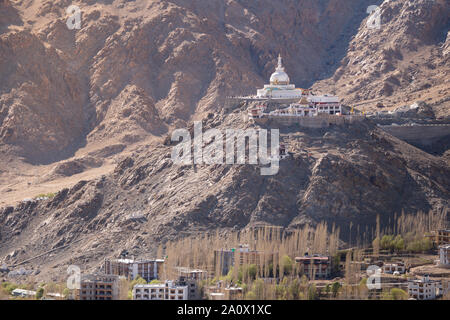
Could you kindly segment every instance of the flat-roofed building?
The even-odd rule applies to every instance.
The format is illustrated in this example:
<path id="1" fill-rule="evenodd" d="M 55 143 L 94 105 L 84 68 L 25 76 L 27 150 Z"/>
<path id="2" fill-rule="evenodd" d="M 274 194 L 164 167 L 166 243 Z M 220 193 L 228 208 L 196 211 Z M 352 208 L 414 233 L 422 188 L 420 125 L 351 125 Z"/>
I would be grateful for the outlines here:
<path id="1" fill-rule="evenodd" d="M 21 289 L 17 289 L 19 288 L 12 290 L 11 295 L 18 297 L 27 298 L 35 297 L 36 295 L 36 291 Z"/>
<path id="2" fill-rule="evenodd" d="M 207 299 L 212 300 L 243 300 L 243 289 L 242 287 L 226 285 L 224 281 L 218 281 L 216 285 L 206 287 L 205 291 L 205 295 Z"/>
<path id="3" fill-rule="evenodd" d="M 445 244 L 450 244 L 450 229 L 442 229 L 440 230 L 432 231 L 432 233 L 433 234 L 426 236 L 431 238 L 436 246 L 447 245 Z"/>
<path id="4" fill-rule="evenodd" d="M 215 273 L 219 276 L 227 275 L 231 269 L 234 265 L 234 251 L 226 249 L 220 249 L 214 251 L 214 267 Z"/>
<path id="5" fill-rule="evenodd" d="M 175 269 L 177 273 L 178 276 L 181 277 L 188 279 L 199 280 L 206 280 L 207 278 L 208 272 L 205 270 L 191 268 L 185 267 L 176 267 Z"/>
<path id="6" fill-rule="evenodd" d="M 408 293 L 411 298 L 419 300 L 430 300 L 434 299 L 442 294 L 442 282 L 435 280 L 431 280 L 427 274 L 420 279 L 408 280 Z"/>
<path id="7" fill-rule="evenodd" d="M 450 268 L 450 244 L 446 244 L 448 245 L 443 245 L 439 247 L 439 266 L 447 268 Z"/>
<path id="8" fill-rule="evenodd" d="M 118 276 L 113 275 L 99 274 L 89 274 L 87 275 L 81 275 L 80 284 L 80 288 L 75 290 L 75 300 L 117 300 L 119 295 L 118 284 Z"/>
<path id="9" fill-rule="evenodd" d="M 311 279 L 326 279 L 330 277 L 332 264 L 331 261 L 331 257 L 327 256 L 315 255 L 310 256 L 306 255 L 301 257 L 296 257 L 295 260 L 298 265 L 299 274 L 308 276 Z"/>
<path id="10" fill-rule="evenodd" d="M 110 274 L 114 275 L 123 276 L 130 280 L 135 279 L 138 275 L 144 279 L 148 282 L 154 279 L 159 279 L 164 261 L 163 259 L 147 259 L 143 260 L 123 259 L 105 259 L 104 264 L 104 270 L 106 274 Z"/>
<path id="11" fill-rule="evenodd" d="M 188 300 L 188 286 L 177 285 L 176 282 L 168 280 L 163 283 L 157 284 L 139 284 L 134 286 L 132 293 L 133 300 Z"/>
<path id="12" fill-rule="evenodd" d="M 254 264 L 259 267 L 263 261 L 264 252 L 255 250 L 250 250 L 249 246 L 245 244 L 240 244 L 238 248 L 224 249 L 214 250 L 214 270 L 220 274 L 218 275 L 227 275 L 228 273 L 235 264 L 236 258 L 239 266 L 245 265 L 249 265 Z"/>
<path id="13" fill-rule="evenodd" d="M 178 278 L 176 282 L 177 285 L 186 286 L 188 287 L 188 300 L 200 300 L 202 297 L 202 293 L 200 289 L 199 282 L 203 280 L 207 280 L 208 273 L 206 270 L 196 269 L 184 267 L 176 267 L 175 269 L 177 273 Z"/>
<path id="14" fill-rule="evenodd" d="M 391 263 L 383 264 L 382 271 L 387 274 L 392 274 L 395 272 L 402 274 L 406 272 L 406 267 L 404 263 L 400 262 L 396 263 Z"/>

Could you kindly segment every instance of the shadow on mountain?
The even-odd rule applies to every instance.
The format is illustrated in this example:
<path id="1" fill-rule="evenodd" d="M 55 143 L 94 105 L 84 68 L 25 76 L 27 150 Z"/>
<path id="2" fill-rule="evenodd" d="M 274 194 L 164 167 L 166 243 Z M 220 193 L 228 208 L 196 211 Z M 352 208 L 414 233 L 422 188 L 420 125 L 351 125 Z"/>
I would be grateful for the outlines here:
<path id="1" fill-rule="evenodd" d="M 0 33 L 3 33 L 7 31 L 10 25 L 23 26 L 23 22 L 19 14 L 17 9 L 14 8 L 11 4 L 9 0 L 0 0 Z"/>

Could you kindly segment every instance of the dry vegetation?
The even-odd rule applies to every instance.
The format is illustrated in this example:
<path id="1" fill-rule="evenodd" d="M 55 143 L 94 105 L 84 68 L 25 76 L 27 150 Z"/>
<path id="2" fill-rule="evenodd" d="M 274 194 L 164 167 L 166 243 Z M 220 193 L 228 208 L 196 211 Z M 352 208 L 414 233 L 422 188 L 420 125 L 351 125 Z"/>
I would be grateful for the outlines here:
<path id="1" fill-rule="evenodd" d="M 438 212 L 420 213 L 413 215 L 402 213 L 386 226 L 382 227 L 379 217 L 375 230 L 365 231 L 376 236 L 371 248 L 363 240 L 371 237 L 362 232 L 357 240 L 359 246 L 345 249 L 346 245 L 340 239 L 340 229 L 321 223 L 314 227 L 307 225 L 300 229 L 290 230 L 267 226 L 246 229 L 242 231 L 200 235 L 170 242 L 158 248 L 158 257 L 167 257 L 163 277 L 170 280 L 177 277 L 176 267 L 187 267 L 208 270 L 209 278 L 202 286 L 214 284 L 219 280 L 231 285 L 238 285 L 244 288 L 245 297 L 249 299 L 366 299 L 370 297 L 365 282 L 365 273 L 360 270 L 365 257 L 386 255 L 385 243 L 376 239 L 384 239 L 388 235 L 395 235 L 401 237 L 403 242 L 402 252 L 418 252 L 409 246 L 419 241 L 431 242 L 431 238 L 424 237 L 432 231 L 446 227 L 447 211 Z M 305 253 L 332 256 L 334 266 L 332 275 L 343 277 L 328 281 L 310 281 L 313 275 L 300 275 L 294 258 Z M 256 264 L 252 261 L 238 262 L 239 255 L 235 253 L 235 267 L 225 276 L 220 276 L 221 265 L 214 265 L 214 250 L 237 248 L 239 244 L 248 244 L 249 249 L 261 252 L 260 264 Z M 404 290 L 395 288 L 389 288 L 378 293 L 375 298 L 397 300 L 406 298 Z M 395 258 L 399 251 L 392 251 L 389 258 Z M 424 247 L 422 251 L 428 251 L 429 247 Z"/>

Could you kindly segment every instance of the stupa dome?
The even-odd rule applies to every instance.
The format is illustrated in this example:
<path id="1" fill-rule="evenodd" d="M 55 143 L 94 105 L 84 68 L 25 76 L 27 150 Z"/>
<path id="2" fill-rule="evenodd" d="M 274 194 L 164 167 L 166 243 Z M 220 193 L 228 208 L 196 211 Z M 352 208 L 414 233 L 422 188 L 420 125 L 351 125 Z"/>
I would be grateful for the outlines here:
<path id="1" fill-rule="evenodd" d="M 290 79 L 286 72 L 284 71 L 284 67 L 282 66 L 282 62 L 280 54 L 278 57 L 278 65 L 275 71 L 271 76 L 270 78 L 270 82 L 271 84 L 280 85 L 285 85 L 289 84 Z"/>

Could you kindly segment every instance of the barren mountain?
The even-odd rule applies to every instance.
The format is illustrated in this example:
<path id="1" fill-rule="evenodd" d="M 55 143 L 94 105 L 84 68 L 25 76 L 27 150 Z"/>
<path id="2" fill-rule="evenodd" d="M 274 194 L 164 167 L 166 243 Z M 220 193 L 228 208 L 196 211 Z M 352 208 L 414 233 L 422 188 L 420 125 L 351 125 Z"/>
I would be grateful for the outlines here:
<path id="1" fill-rule="evenodd" d="M 28 268 L 41 269 L 43 277 L 62 273 L 70 262 L 95 267 L 106 256 L 116 255 L 124 248 L 138 255 L 153 250 L 158 242 L 179 236 L 218 229 L 240 229 L 250 225 L 267 224 L 289 227 L 325 220 L 347 232 L 349 224 L 372 227 L 378 213 L 385 222 L 400 212 L 437 211 L 448 208 L 450 179 L 449 158 L 424 152 L 387 134 L 370 121 L 350 126 L 306 130 L 296 126 L 282 129 L 282 138 L 294 155 L 281 162 L 280 172 L 272 177 L 260 176 L 259 167 L 253 165 L 175 166 L 170 159 L 171 147 L 167 138 L 174 128 L 192 126 L 192 120 L 203 119 L 204 128 L 244 128 L 252 126 L 243 120 L 247 104 L 224 108 L 225 96 L 253 93 L 268 80 L 280 51 L 292 83 L 326 93 L 338 93 L 346 103 L 364 110 L 375 110 L 377 103 L 389 109 L 422 100 L 432 109 L 431 117 L 446 118 L 449 114 L 449 3 L 441 0 L 390 1 L 294 0 L 269 1 L 223 0 L 124 1 L 66 1 L 0 0 L 0 214 L 0 263 L 11 265 L 60 246 L 68 245 L 23 265 Z M 81 8 L 81 29 L 68 29 L 66 8 L 73 3 Z M 380 4 L 381 29 L 367 28 L 367 6 Z M 22 200 L 51 192 L 55 197 Z"/>
<path id="2" fill-rule="evenodd" d="M 71 188 L 60 190 L 53 199 L 26 201 L 15 207 L 6 207 L 0 211 L 1 256 L 8 265 L 16 263 L 41 253 L 64 245 L 68 247 L 32 261 L 31 266 L 48 271 L 51 267 L 60 272 L 71 262 L 94 267 L 106 256 L 117 256 L 124 248 L 137 255 L 152 252 L 156 243 L 182 236 L 219 229 L 230 230 L 265 224 L 289 227 L 326 221 L 339 227 L 345 235 L 351 222 L 355 228 L 372 230 L 377 213 L 386 224 L 396 213 L 447 209 L 449 204 L 450 168 L 443 158 L 432 156 L 388 135 L 369 122 L 320 130 L 306 130 L 295 126 L 282 130 L 282 141 L 290 146 L 293 156 L 281 161 L 279 174 L 272 176 L 260 176 L 260 166 L 248 165 L 175 165 L 170 158 L 172 145 L 161 145 L 153 150 L 142 149 L 119 163 L 112 174 L 89 181 L 81 181 Z M 247 110 L 245 106 L 230 113 L 223 112 L 204 120 L 204 129 L 213 128 L 224 129 L 234 125 L 244 128 L 250 126 L 242 121 L 241 112 Z"/>
<path id="3" fill-rule="evenodd" d="M 316 90 L 337 93 L 345 102 L 356 105 L 363 110 L 377 110 L 377 104 L 389 110 L 404 105 L 409 105 L 416 101 L 421 100 L 432 106 L 437 117 L 448 117 L 450 113 L 450 31 L 450 2 L 443 0 L 432 1 L 426 0 L 414 1 L 385 1 L 380 7 L 379 15 L 380 19 L 380 28 L 368 28 L 369 17 L 364 21 L 358 31 L 349 43 L 347 51 L 339 66 L 331 78 L 318 82 L 313 86 Z"/>
<path id="4" fill-rule="evenodd" d="M 275 4 L 271 1 L 187 1 L 110 1 L 97 3 L 93 1 L 70 2 L 82 8 L 81 29 L 69 30 L 65 23 L 69 16 L 65 11 L 69 4 L 65 1 L 22 1 L 1 1 L 2 11 L 0 42 L 1 98 L 0 136 L 4 150 L 12 149 L 32 163 L 46 163 L 69 156 L 84 145 L 117 135 L 111 132 L 111 127 L 127 126 L 130 119 L 138 126 L 144 124 L 136 117 L 154 116 L 154 122 L 146 122 L 141 129 L 151 135 L 158 135 L 164 125 L 161 120 L 182 125 L 189 119 L 221 105 L 227 95 L 252 91 L 263 84 L 273 69 L 276 55 L 282 52 L 294 83 L 309 85 L 333 64 L 336 53 L 344 47 L 345 40 L 366 14 L 364 10 L 371 1 L 360 1 L 356 7 L 353 1 L 282 1 Z M 151 110 L 134 109 L 127 96 L 137 91 Z M 115 114 L 122 104 L 124 112 Z"/>

